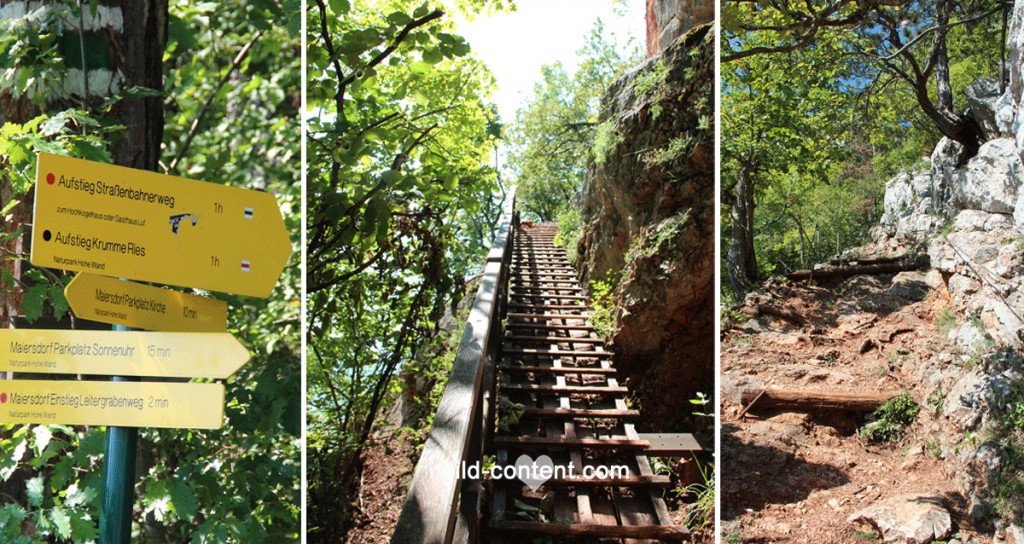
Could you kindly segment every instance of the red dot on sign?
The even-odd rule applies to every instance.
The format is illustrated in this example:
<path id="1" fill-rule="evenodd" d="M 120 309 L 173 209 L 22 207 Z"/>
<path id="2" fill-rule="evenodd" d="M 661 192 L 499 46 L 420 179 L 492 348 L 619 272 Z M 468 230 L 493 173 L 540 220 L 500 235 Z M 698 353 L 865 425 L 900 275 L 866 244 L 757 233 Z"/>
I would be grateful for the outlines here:
<path id="1" fill-rule="evenodd" d="M 7 399 L 7 394 L 5 393 L 0 393 L 0 404 L 6 403 Z"/>
<path id="2" fill-rule="evenodd" d="M 47 183 L 51 185 L 55 182 L 55 177 L 53 173 L 48 173 L 47 176 Z"/>

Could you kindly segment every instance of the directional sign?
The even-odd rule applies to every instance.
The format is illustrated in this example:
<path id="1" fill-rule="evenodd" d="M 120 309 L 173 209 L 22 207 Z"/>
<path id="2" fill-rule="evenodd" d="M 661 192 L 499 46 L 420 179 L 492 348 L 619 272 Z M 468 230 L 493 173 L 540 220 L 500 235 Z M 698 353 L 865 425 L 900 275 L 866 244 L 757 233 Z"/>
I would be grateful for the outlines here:
<path id="1" fill-rule="evenodd" d="M 227 303 L 218 300 L 82 272 L 77 275 L 65 288 L 65 296 L 76 315 L 80 318 L 148 330 L 188 332 L 226 332 Z"/>
<path id="2" fill-rule="evenodd" d="M 216 429 L 221 427 L 223 422 L 224 386 L 218 383 L 167 383 L 133 382 L 20 380 L 2 380 L 0 384 L 0 422 L 78 425 L 100 425 L 126 427 L 150 427 Z"/>
<path id="3" fill-rule="evenodd" d="M 291 253 L 291 244 L 274 195 L 270 194 L 49 154 L 39 153 L 30 262 L 38 266 L 90 272 L 103 275 L 268 298 Z"/>
<path id="4" fill-rule="evenodd" d="M 252 355 L 229 333 L 195 333 L 167 332 L 0 329 L 0 371 L 29 372 L 35 373 L 204 378 L 227 378 L 248 361 Z"/>

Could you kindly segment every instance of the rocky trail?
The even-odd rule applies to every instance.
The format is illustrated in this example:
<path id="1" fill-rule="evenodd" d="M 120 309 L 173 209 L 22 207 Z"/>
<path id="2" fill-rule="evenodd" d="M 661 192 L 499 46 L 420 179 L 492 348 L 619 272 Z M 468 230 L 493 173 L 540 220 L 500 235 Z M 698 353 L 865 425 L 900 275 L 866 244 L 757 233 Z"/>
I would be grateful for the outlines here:
<path id="1" fill-rule="evenodd" d="M 985 365 L 980 352 L 966 352 L 940 326 L 962 328 L 942 314 L 949 302 L 929 286 L 924 271 L 912 271 L 877 276 L 861 275 L 828 285 L 771 282 L 745 298 L 740 323 L 730 327 L 723 323 L 721 360 L 722 378 L 722 542 L 848 543 L 876 541 L 891 514 L 874 512 L 888 507 L 908 515 L 886 531 L 887 541 L 902 529 L 912 535 L 906 542 L 1014 542 L 1008 531 L 998 529 L 984 516 L 968 481 L 973 459 L 978 456 L 979 433 L 961 432 L 961 417 L 973 417 L 970 398 L 954 391 L 972 371 Z M 873 393 L 908 390 L 921 411 L 898 442 L 868 443 L 860 429 L 872 419 L 872 412 L 752 408 L 742 416 L 741 395 L 744 390 L 800 390 L 824 393 Z M 872 518 L 876 522 L 852 521 L 855 517 Z"/>

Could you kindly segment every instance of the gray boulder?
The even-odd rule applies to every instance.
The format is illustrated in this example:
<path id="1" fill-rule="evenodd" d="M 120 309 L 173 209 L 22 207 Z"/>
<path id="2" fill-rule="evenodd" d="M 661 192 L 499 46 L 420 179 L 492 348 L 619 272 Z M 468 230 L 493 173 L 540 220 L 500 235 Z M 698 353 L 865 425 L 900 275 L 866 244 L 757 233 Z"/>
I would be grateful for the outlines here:
<path id="1" fill-rule="evenodd" d="M 951 533 L 952 525 L 950 514 L 943 505 L 941 497 L 929 494 L 907 494 L 883 500 L 853 514 L 848 519 L 848 523 L 866 523 L 880 532 L 884 541 L 911 544 L 928 544 L 935 540 L 943 540 Z"/>
<path id="2" fill-rule="evenodd" d="M 977 155 L 970 160 L 966 169 L 959 171 L 957 183 L 954 189 L 954 201 L 957 208 L 981 210 L 994 213 L 1013 213 L 1016 206 L 1018 189 L 1024 176 L 1024 165 L 1012 140 L 1003 138 L 990 141 L 982 145 Z"/>
<path id="3" fill-rule="evenodd" d="M 992 78 L 980 78 L 971 83 L 965 90 L 969 105 L 975 119 L 981 127 L 987 140 L 992 140 L 1001 136 L 997 123 L 996 116 L 1000 96 L 998 79 Z"/>

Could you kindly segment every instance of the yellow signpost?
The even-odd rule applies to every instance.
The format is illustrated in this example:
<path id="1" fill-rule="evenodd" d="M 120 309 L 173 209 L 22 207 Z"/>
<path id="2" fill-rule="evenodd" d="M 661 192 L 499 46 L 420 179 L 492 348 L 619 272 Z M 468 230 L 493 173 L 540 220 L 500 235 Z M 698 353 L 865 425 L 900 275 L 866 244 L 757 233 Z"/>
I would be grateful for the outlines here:
<path id="1" fill-rule="evenodd" d="M 230 333 L 196 333 L 129 331 L 120 332 L 67 330 L 0 329 L 0 371 L 28 372 L 33 373 L 202 378 L 226 378 L 235 372 L 250 359 L 251 355 Z"/>
<path id="2" fill-rule="evenodd" d="M 18 423 L 35 423 L 77 425 L 100 425 L 124 427 L 149 427 L 215 429 L 220 428 L 223 422 L 224 386 L 218 383 L 174 383 L 20 380 L 0 380 L 0 421 Z"/>
<path id="3" fill-rule="evenodd" d="M 293 249 L 276 200 L 272 194 L 50 154 L 38 154 L 31 260 L 33 265 L 268 298 Z"/>
<path id="4" fill-rule="evenodd" d="M 227 310 L 226 302 L 190 294 L 81 272 L 65 287 L 65 296 L 71 308 L 79 318 L 148 330 L 184 332 L 226 332 Z"/>

